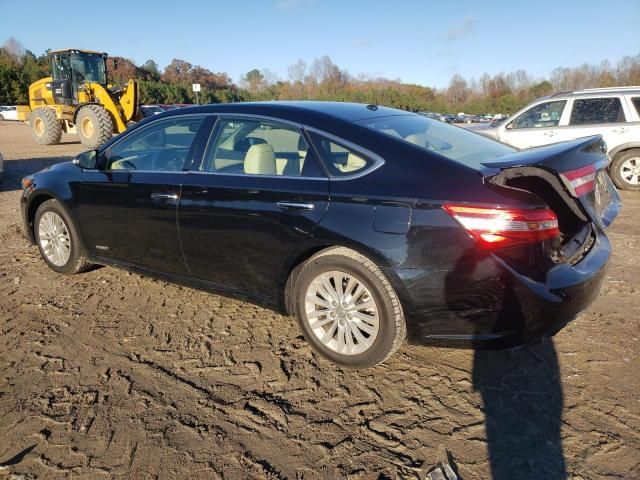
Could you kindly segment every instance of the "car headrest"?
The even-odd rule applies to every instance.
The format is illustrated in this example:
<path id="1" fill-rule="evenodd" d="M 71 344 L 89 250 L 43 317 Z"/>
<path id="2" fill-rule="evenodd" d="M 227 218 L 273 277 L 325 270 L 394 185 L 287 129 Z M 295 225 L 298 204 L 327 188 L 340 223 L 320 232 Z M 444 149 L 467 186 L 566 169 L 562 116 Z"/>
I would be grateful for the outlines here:
<path id="1" fill-rule="evenodd" d="M 421 147 L 426 147 L 426 135 L 423 133 L 415 133 L 417 134 L 412 134 L 405 137 L 405 140 Z"/>
<path id="2" fill-rule="evenodd" d="M 244 171 L 246 174 L 277 175 L 277 165 L 274 150 L 270 144 L 265 143 L 251 146 L 247 152 L 244 162 Z"/>
<path id="3" fill-rule="evenodd" d="M 298 140 L 298 144 L 297 148 L 300 158 L 304 159 L 306 156 L 309 147 L 306 141 L 302 135 L 301 134 Z"/>

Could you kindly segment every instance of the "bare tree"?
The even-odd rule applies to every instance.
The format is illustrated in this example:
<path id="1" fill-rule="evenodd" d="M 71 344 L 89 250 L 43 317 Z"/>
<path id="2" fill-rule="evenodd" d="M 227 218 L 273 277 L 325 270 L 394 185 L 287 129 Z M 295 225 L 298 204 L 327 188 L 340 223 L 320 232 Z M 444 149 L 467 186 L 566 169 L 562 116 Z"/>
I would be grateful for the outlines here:
<path id="1" fill-rule="evenodd" d="M 452 103 L 456 106 L 466 102 L 469 94 L 469 92 L 466 80 L 459 74 L 455 74 L 451 79 L 447 91 L 447 95 L 450 99 Z"/>
<path id="2" fill-rule="evenodd" d="M 288 74 L 293 87 L 293 89 L 298 98 L 301 99 L 304 97 L 304 84 L 307 68 L 307 64 L 301 58 L 295 63 L 288 67 Z"/>
<path id="3" fill-rule="evenodd" d="M 25 54 L 25 48 L 15 37 L 11 37 L 3 44 L 2 48 L 17 62 L 19 62 Z"/>

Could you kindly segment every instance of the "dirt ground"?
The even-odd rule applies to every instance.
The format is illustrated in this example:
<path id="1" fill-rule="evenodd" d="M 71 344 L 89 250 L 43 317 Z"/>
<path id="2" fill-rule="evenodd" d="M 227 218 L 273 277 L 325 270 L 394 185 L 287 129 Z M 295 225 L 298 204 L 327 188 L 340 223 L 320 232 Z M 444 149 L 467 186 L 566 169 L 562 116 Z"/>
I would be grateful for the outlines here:
<path id="1" fill-rule="evenodd" d="M 83 149 L 72 137 L 57 146 L 39 146 L 32 142 L 27 125 L 0 122 L 0 151 L 5 155 L 5 172 L 0 175 L 0 466 L 0 477 L 27 478 L 243 479 L 257 478 L 309 480 L 323 478 L 375 479 L 420 478 L 449 453 L 462 479 L 640 478 L 640 365 L 638 353 L 640 330 L 640 193 L 623 192 L 624 210 L 609 232 L 615 251 L 602 294 L 592 307 L 551 340 L 537 346 L 505 353 L 404 346 L 387 364 L 359 372 L 341 370 L 315 355 L 300 335 L 294 320 L 248 303 L 147 278 L 108 267 L 68 278 L 48 269 L 34 246 L 28 245 L 20 230 L 19 183 L 21 176 L 68 158 Z"/>

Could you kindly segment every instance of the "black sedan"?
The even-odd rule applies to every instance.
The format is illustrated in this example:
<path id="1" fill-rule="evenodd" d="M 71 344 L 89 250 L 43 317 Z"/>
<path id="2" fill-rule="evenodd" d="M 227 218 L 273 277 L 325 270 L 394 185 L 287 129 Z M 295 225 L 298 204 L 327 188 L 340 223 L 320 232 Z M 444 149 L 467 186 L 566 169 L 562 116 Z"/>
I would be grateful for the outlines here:
<path id="1" fill-rule="evenodd" d="M 268 102 L 201 106 L 175 110 L 148 118 L 94 151 L 85 152 L 69 163 L 61 163 L 23 179 L 22 210 L 27 239 L 37 244 L 46 263 L 56 272 L 71 274 L 87 270 L 93 264 L 112 265 L 240 297 L 295 315 L 302 331 L 315 350 L 340 365 L 356 368 L 374 365 L 388 358 L 404 341 L 450 346 L 509 347 L 535 342 L 554 333 L 590 305 L 600 291 L 612 249 L 604 231 L 618 213 L 620 200 L 605 170 L 607 164 L 606 149 L 599 135 L 522 152 L 471 132 L 419 115 L 373 105 L 319 102 Z"/>

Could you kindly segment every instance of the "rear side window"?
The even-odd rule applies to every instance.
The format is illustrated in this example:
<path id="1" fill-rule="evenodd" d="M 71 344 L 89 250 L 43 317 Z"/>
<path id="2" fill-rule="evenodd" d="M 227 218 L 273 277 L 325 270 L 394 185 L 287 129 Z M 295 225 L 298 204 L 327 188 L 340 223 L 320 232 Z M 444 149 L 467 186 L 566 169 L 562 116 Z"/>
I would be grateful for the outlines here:
<path id="1" fill-rule="evenodd" d="M 640 116 L 640 97 L 633 97 L 632 100 L 632 102 L 636 110 L 637 115 Z"/>
<path id="2" fill-rule="evenodd" d="M 368 168 L 374 165 L 374 161 L 359 153 L 322 135 L 310 131 L 310 138 L 320 154 L 321 158 L 330 174 L 335 177 L 341 177 L 348 176 L 364 172 Z"/>
<path id="3" fill-rule="evenodd" d="M 570 125 L 585 125 L 609 123 L 618 123 L 625 122 L 625 118 L 620 99 L 616 97 L 609 97 L 607 98 L 601 98 L 579 99 L 574 100 L 571 116 Z"/>
<path id="4" fill-rule="evenodd" d="M 460 127 L 455 126 L 420 115 L 400 115 L 375 118 L 354 122 L 363 126 L 411 144 L 430 152 L 434 152 L 445 157 L 476 168 L 483 162 L 491 161 L 500 156 L 513 152 L 514 148 Z"/>
<path id="5" fill-rule="evenodd" d="M 203 167 L 204 171 L 230 174 L 282 176 L 287 177 L 323 177 L 323 173 L 300 130 L 294 127 L 275 122 L 241 118 L 220 119 L 216 128 L 216 137 L 209 151 Z"/>
<path id="6" fill-rule="evenodd" d="M 558 125 L 566 104 L 566 100 L 560 100 L 543 103 L 535 106 L 520 115 L 505 128 L 509 129 L 536 128 L 555 127 Z"/>

